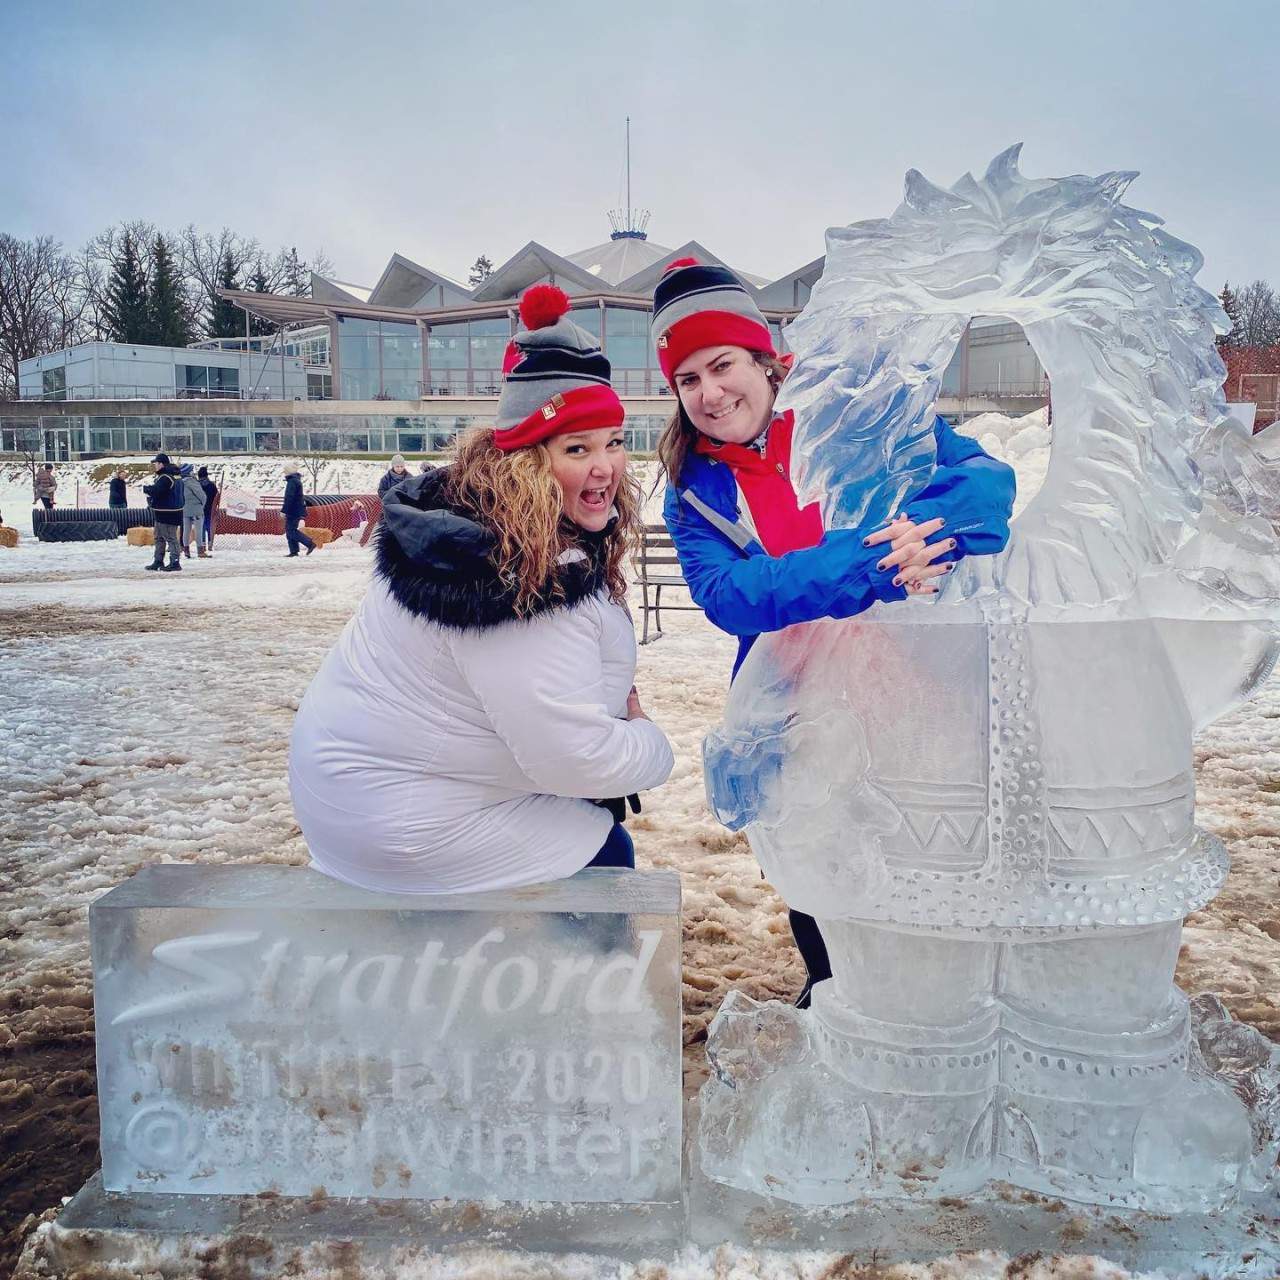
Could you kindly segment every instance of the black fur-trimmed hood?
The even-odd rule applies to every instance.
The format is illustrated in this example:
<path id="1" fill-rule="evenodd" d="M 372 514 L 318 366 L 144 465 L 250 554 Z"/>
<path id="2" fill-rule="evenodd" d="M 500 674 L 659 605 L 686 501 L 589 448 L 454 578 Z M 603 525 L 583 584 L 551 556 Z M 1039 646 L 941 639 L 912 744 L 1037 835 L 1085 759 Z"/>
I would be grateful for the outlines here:
<path id="1" fill-rule="evenodd" d="M 376 534 L 376 574 L 384 580 L 396 601 L 411 613 L 444 626 L 463 630 L 488 628 L 516 618 L 514 585 L 500 577 L 490 556 L 497 538 L 489 529 L 450 506 L 445 493 L 450 469 L 443 467 L 400 483 L 383 494 L 383 517 Z M 559 566 L 528 617 L 576 604 L 605 588 L 604 536 L 582 533 L 579 539 L 581 552 Z M 564 594 L 557 598 L 552 592 L 557 581 Z"/>

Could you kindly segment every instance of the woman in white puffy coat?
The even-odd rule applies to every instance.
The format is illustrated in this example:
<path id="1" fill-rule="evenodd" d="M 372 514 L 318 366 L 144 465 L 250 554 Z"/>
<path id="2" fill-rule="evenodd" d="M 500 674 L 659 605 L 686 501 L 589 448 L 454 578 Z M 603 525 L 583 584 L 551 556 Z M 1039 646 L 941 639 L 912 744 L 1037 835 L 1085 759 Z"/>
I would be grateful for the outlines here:
<path id="1" fill-rule="evenodd" d="M 637 484 L 627 472 L 621 406 L 608 384 L 608 366 L 590 336 L 566 319 L 564 294 L 544 286 L 527 293 L 520 310 L 529 328 L 512 343 L 496 429 L 471 433 L 452 466 L 413 478 L 387 493 L 374 583 L 313 682 L 298 712 L 289 753 L 294 809 L 318 870 L 370 889 L 431 893 L 496 889 L 566 877 L 588 865 L 632 865 L 631 841 L 614 817 L 618 798 L 662 784 L 673 766 L 671 749 L 661 730 L 644 716 L 633 688 L 636 652 L 633 628 L 623 605 L 627 553 L 641 519 Z"/>

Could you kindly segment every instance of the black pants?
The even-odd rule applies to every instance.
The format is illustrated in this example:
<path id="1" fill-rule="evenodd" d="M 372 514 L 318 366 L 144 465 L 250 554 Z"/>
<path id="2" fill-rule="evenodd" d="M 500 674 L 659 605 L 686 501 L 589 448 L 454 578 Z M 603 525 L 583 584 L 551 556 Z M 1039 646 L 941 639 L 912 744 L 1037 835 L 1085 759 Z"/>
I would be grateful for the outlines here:
<path id="1" fill-rule="evenodd" d="M 825 980 L 832 976 L 827 949 L 814 918 L 792 909 L 789 913 L 790 924 L 797 947 L 807 968 L 810 984 Z"/>
<path id="2" fill-rule="evenodd" d="M 314 548 L 315 544 L 313 540 L 299 528 L 302 517 L 285 517 L 285 534 L 290 554 L 298 554 L 299 545 L 304 545 L 309 549 Z"/>

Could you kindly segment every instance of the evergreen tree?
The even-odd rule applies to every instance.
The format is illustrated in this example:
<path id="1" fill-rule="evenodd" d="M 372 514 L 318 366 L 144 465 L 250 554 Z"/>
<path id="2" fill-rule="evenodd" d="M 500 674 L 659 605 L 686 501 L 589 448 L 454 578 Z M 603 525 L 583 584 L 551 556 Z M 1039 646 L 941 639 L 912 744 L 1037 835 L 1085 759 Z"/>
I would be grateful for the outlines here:
<path id="1" fill-rule="evenodd" d="M 299 256 L 296 247 L 292 247 L 284 257 L 281 291 L 289 296 L 300 297 L 310 296 L 310 277 L 307 265 Z"/>
<path id="2" fill-rule="evenodd" d="M 153 246 L 151 279 L 148 291 L 149 340 L 156 345 L 178 347 L 186 346 L 191 340 L 190 327 L 184 304 L 183 284 L 176 272 L 172 254 L 163 235 L 157 235 Z"/>
<path id="3" fill-rule="evenodd" d="M 1227 281 L 1224 285 L 1219 297 L 1222 306 L 1227 315 L 1231 328 L 1227 334 L 1219 336 L 1216 340 L 1219 351 L 1221 352 L 1238 347 L 1240 343 L 1241 322 L 1238 296 Z"/>
<path id="4" fill-rule="evenodd" d="M 110 338 L 117 342 L 133 344 L 147 343 L 151 330 L 146 277 L 133 236 L 127 232 L 122 238 L 119 249 L 113 260 L 110 277 L 105 292 L 104 316 Z"/>
<path id="5" fill-rule="evenodd" d="M 241 309 L 224 298 L 216 297 L 210 308 L 208 324 L 208 336 L 213 338 L 238 337 L 245 335 L 244 314 Z M 236 290 L 240 288 L 236 263 L 229 247 L 224 253 L 217 277 L 217 288 Z"/>
<path id="6" fill-rule="evenodd" d="M 485 282 L 493 273 L 494 265 L 484 254 L 476 259 L 469 273 L 468 282 L 470 286 L 474 288 Z"/>
<path id="7" fill-rule="evenodd" d="M 263 263 L 260 259 L 256 264 L 248 287 L 253 291 L 264 294 L 272 292 Z M 268 321 L 256 316 L 250 316 L 250 331 L 255 336 L 264 336 L 275 332 L 275 327 Z"/>

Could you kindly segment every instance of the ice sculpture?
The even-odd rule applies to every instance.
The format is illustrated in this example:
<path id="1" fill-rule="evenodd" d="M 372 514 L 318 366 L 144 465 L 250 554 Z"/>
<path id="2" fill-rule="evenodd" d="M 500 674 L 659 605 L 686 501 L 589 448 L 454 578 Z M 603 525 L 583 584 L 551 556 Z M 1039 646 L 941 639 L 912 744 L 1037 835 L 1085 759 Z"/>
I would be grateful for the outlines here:
<path id="1" fill-rule="evenodd" d="M 1224 421 L 1223 371 L 1213 340 L 1225 320 L 1215 299 L 1193 282 L 1201 255 L 1119 200 L 1133 173 L 1032 181 L 1018 172 L 1016 147 L 944 191 L 912 171 L 893 217 L 829 231 L 824 275 L 788 336 L 797 360 L 782 397 L 797 412 L 798 489 L 822 502 L 829 528 L 884 521 L 926 483 L 933 464 L 932 417 L 942 375 L 971 316 L 998 316 L 1020 323 L 1053 383 L 1054 447 L 1049 472 L 1000 557 L 965 560 L 936 599 L 878 607 L 854 620 L 815 622 L 761 638 L 741 671 L 705 753 L 709 798 L 722 822 L 746 832 L 763 868 L 789 904 L 818 918 L 836 976 L 816 988 L 809 1013 L 730 997 L 712 1025 L 699 1142 L 703 1172 L 720 1182 L 811 1205 L 871 1195 L 957 1195 L 995 1178 L 1076 1199 L 1162 1209 L 1205 1208 L 1232 1200 L 1275 1132 L 1257 1134 L 1229 1082 L 1191 1061 L 1188 1002 L 1172 983 L 1183 917 L 1215 896 L 1228 870 L 1222 845 L 1193 826 L 1192 734 L 1249 695 L 1275 662 L 1280 549 L 1271 518 L 1280 508 L 1274 473 Z"/>

